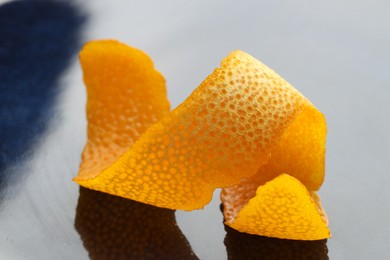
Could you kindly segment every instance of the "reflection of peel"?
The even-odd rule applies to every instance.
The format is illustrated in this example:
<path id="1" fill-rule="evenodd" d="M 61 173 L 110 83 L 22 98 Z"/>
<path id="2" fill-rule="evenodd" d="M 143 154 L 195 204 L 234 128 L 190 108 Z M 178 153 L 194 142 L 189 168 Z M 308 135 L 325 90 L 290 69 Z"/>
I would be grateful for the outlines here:
<path id="1" fill-rule="evenodd" d="M 197 259 L 186 239 L 181 232 L 176 224 L 175 216 L 173 210 L 159 208 L 133 201 L 87 189 L 80 187 L 80 194 L 76 215 L 75 226 L 81 237 L 91 259 Z"/>
<path id="2" fill-rule="evenodd" d="M 271 238 L 243 233 L 241 233 L 225 225 L 225 229 L 227 233 L 224 241 L 227 251 L 228 259 L 232 260 L 251 259 L 279 259 L 288 260 L 305 259 L 328 260 L 328 249 L 326 244 L 327 240 L 307 241 L 301 241 Z"/>

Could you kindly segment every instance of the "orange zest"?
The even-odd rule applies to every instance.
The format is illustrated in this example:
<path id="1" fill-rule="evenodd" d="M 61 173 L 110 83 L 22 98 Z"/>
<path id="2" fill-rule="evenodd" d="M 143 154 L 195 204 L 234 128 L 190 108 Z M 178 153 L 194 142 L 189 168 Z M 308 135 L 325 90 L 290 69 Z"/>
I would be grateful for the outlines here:
<path id="1" fill-rule="evenodd" d="M 222 192 L 226 224 L 241 231 L 268 236 L 294 239 L 315 240 L 331 236 L 318 199 L 312 191 L 319 190 L 324 178 L 326 124 L 324 116 L 298 91 L 273 71 L 256 59 L 241 51 L 233 51 L 221 62 L 221 66 L 205 79 L 184 102 L 171 112 L 166 97 L 165 81 L 148 56 L 142 52 L 115 41 L 95 41 L 86 45 L 79 54 L 88 95 L 87 111 L 88 123 L 88 141 L 84 150 L 79 175 L 73 179 L 82 186 L 164 208 L 190 210 L 202 208 L 211 200 L 215 188 L 225 188 Z M 286 201 L 278 206 L 264 206 L 275 201 Z M 281 214 L 284 209 L 294 215 Z M 297 203 L 290 203 L 294 197 Z"/>

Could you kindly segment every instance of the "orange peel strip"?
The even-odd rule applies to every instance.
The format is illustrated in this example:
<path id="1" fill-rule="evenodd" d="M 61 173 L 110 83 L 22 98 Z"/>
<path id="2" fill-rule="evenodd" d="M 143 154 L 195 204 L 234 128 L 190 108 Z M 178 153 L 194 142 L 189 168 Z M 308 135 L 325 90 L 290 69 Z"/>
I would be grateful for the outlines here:
<path id="1" fill-rule="evenodd" d="M 165 78 L 155 69 L 151 60 L 144 52 L 113 40 L 101 40 L 87 43 L 80 53 L 80 57 L 88 97 L 87 101 L 88 141 L 84 149 L 78 176 L 73 179 L 84 186 L 94 189 L 84 181 L 94 178 L 108 167 L 133 144 L 136 139 L 152 124 L 159 120 L 169 112 L 170 108 L 166 95 Z"/>
<path id="2" fill-rule="evenodd" d="M 236 189 L 226 188 L 221 194 L 221 198 L 224 203 L 224 208 L 225 224 L 242 232 L 271 237 L 298 240 L 318 240 L 330 237 L 330 232 L 327 225 L 327 218 L 323 210 L 318 196 L 314 193 L 310 193 L 300 181 L 293 177 L 286 174 L 283 174 L 261 186 L 256 189 L 253 185 L 248 184 L 247 186 L 241 185 L 240 189 L 241 193 Z M 250 191 L 255 193 L 252 198 L 248 201 Z M 239 196 L 246 193 L 247 196 Z"/>
<path id="3" fill-rule="evenodd" d="M 75 178 L 80 185 L 161 207 L 175 209 L 190 210 L 202 208 L 210 201 L 215 188 L 232 186 L 251 177 L 273 157 L 270 155 L 287 147 L 289 142 L 283 145 L 282 140 L 292 141 L 295 145 L 295 149 L 301 149 L 305 146 L 312 145 L 319 148 L 313 151 L 324 151 L 323 132 L 316 135 L 314 140 L 322 140 L 318 143 L 306 141 L 299 144 L 302 140 L 295 140 L 296 137 L 310 139 L 307 132 L 299 129 L 317 129 L 311 125 L 319 123 L 325 125 L 324 117 L 314 106 L 293 87 L 273 71 L 251 56 L 241 51 L 234 51 L 222 61 L 221 66 L 205 79 L 197 89 L 179 106 L 160 121 L 152 126 L 117 160 L 99 174 L 95 175 L 91 178 Z M 303 171 L 303 176 L 296 176 L 306 184 L 318 188 L 323 180 L 323 154 L 313 154 L 320 159 L 315 160 L 316 178 L 310 177 L 311 171 Z M 299 122 L 290 138 L 286 137 L 289 128 L 294 125 L 295 120 Z M 307 151 L 302 158 L 312 158 L 312 147 L 305 147 Z M 280 172 L 274 171 L 266 179 L 274 178 Z M 309 164 L 303 164 L 299 169 L 306 167 Z M 279 156 L 287 161 L 287 157 Z M 312 116 L 318 121 L 313 122 Z M 296 175 L 302 174 L 298 170 Z M 300 130 L 295 134 L 296 129 Z"/>

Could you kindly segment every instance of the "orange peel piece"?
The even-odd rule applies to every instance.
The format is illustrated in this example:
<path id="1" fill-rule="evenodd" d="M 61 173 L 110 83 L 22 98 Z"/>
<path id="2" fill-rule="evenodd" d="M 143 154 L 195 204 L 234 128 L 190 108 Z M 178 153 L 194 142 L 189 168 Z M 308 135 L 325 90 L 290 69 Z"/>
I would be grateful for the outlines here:
<path id="1" fill-rule="evenodd" d="M 197 89 L 180 105 L 161 120 L 152 126 L 122 155 L 108 167 L 100 169 L 92 174 L 82 174 L 75 179 L 80 185 L 157 206 L 175 209 L 190 210 L 202 208 L 210 201 L 215 188 L 235 185 L 256 175 L 260 182 L 276 177 L 282 167 L 278 162 L 288 162 L 289 168 L 297 158 L 310 159 L 310 163 L 299 163 L 292 175 L 296 175 L 304 184 L 316 189 L 321 186 L 324 174 L 324 155 L 325 121 L 321 113 L 299 92 L 273 71 L 256 59 L 241 51 L 234 51 L 222 61 L 221 66 L 205 79 Z M 304 151 L 300 157 L 289 157 L 290 153 L 297 150 Z M 268 162 L 274 171 L 264 170 Z M 85 73 L 86 85 L 90 76 Z M 283 153 L 284 149 L 289 152 L 288 157 Z M 317 131 L 317 124 L 324 126 Z M 307 136 L 315 132 L 313 137 Z M 83 54 L 80 60 L 83 64 Z M 262 170 L 262 174 L 255 173 Z"/>
<path id="2" fill-rule="evenodd" d="M 225 224 L 242 232 L 270 237 L 298 240 L 318 240 L 330 237 L 327 218 L 323 210 L 318 196 L 313 192 L 310 193 L 300 181 L 289 175 L 283 174 L 261 186 L 256 189 L 255 186 L 248 184 L 247 186 L 241 185 L 240 190 L 227 188 L 221 194 L 221 198 L 224 204 L 224 208 Z M 251 197 L 250 192 L 256 193 Z M 248 196 L 241 196 L 245 194 Z"/>
<path id="3" fill-rule="evenodd" d="M 152 124 L 159 120 L 169 112 L 170 106 L 166 96 L 165 80 L 161 74 L 155 70 L 151 59 L 143 52 L 114 40 L 100 40 L 90 42 L 85 45 L 79 55 L 88 96 L 87 100 L 88 140 L 82 155 L 82 160 L 78 175 L 73 181 L 83 183 L 85 187 L 93 188 L 85 180 L 93 179 L 108 167 L 133 144 L 136 139 Z"/>

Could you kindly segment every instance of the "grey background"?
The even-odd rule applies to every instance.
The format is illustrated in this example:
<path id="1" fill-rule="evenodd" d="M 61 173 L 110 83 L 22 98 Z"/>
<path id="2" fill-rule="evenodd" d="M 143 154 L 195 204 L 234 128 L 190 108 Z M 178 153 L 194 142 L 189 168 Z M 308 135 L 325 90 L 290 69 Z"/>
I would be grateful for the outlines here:
<path id="1" fill-rule="evenodd" d="M 310 99 L 326 115 L 328 126 L 326 179 L 320 193 L 324 207 L 329 217 L 333 238 L 327 242 L 330 259 L 387 259 L 390 240 L 390 205 L 388 201 L 390 197 L 390 124 L 389 120 L 390 78 L 390 5 L 388 1 L 336 0 L 322 1 L 144 1 L 80 1 L 80 5 L 92 15 L 85 33 L 85 40 L 107 38 L 114 38 L 145 51 L 152 57 L 158 70 L 164 74 L 167 80 L 169 98 L 173 108 L 182 102 L 231 50 L 240 49 L 259 59 L 277 72 Z M 86 259 L 88 256 L 73 225 L 78 195 L 78 186 L 70 180 L 77 172 L 81 151 L 86 140 L 85 95 L 79 63 L 76 61 L 62 79 L 63 91 L 56 109 L 57 115 L 45 137 L 37 144 L 31 157 L 18 170 L 31 172 L 25 179 L 10 188 L 0 209 L 0 259 Z M 218 190 L 213 201 L 204 211 L 176 212 L 177 222 L 190 243 L 194 252 L 202 259 L 226 259 L 226 251 L 223 241 L 225 234 L 219 209 Z"/>

